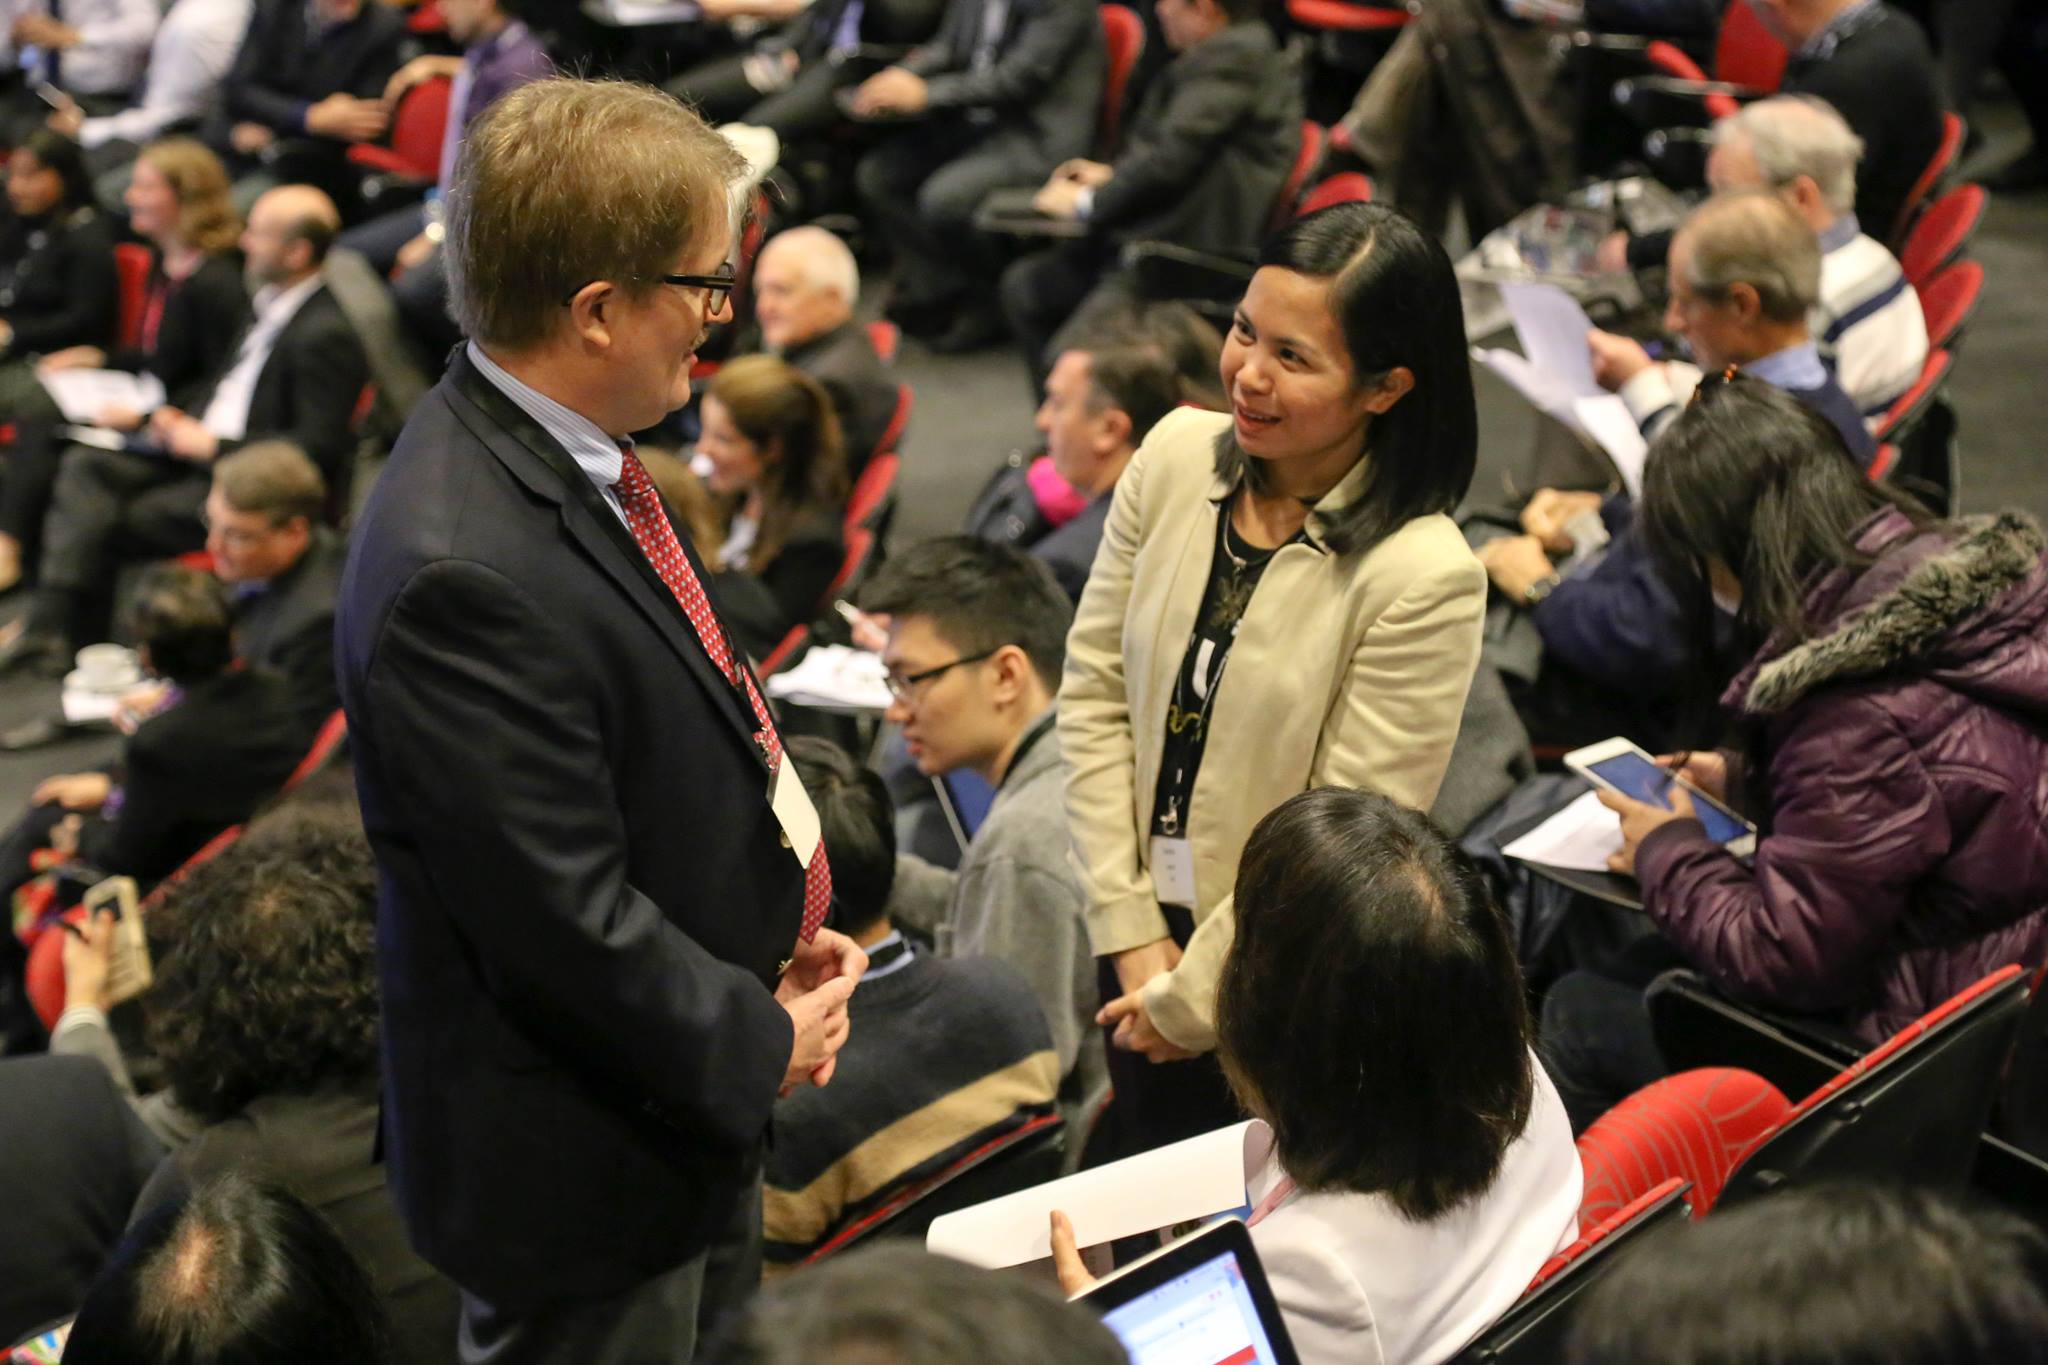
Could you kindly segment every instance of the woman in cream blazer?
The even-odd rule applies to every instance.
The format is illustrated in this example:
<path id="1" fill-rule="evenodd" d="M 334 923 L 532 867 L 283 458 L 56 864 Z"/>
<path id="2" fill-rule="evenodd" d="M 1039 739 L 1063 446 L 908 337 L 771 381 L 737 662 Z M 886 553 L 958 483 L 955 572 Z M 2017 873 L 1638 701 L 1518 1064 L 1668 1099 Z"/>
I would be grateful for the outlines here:
<path id="1" fill-rule="evenodd" d="M 1446 770 L 1479 648 L 1487 578 L 1448 514 L 1467 490 L 1475 459 L 1476 422 L 1457 287 L 1445 253 L 1413 224 L 1381 205 L 1345 205 L 1300 219 L 1267 245 L 1222 355 L 1231 414 L 1180 410 L 1157 424 L 1121 478 L 1070 638 L 1058 709 L 1071 839 L 1103 982 L 1121 1148 L 1137 1150 L 1230 1122 L 1235 1111 L 1213 1062 L 1217 976 L 1234 934 L 1230 894 L 1241 850 L 1256 821 L 1289 797 L 1320 784 L 1370 789 L 1416 809 L 1428 809 Z M 1192 724 L 1204 740 L 1193 758 L 1167 736 Z M 1234 573 L 1261 556 L 1246 599 Z"/>

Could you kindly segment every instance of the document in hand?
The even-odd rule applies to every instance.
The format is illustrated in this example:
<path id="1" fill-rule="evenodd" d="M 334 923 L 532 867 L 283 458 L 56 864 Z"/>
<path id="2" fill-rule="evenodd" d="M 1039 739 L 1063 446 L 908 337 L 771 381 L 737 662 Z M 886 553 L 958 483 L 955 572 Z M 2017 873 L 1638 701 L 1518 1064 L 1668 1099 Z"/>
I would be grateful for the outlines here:
<path id="1" fill-rule="evenodd" d="M 125 408 L 138 414 L 146 415 L 164 404 L 167 398 L 163 384 L 148 372 L 136 374 L 116 370 L 94 369 L 70 369 L 37 376 L 68 422 L 84 426 L 96 425 L 102 413 L 113 407 Z"/>
<path id="2" fill-rule="evenodd" d="M 769 697 L 819 709 L 868 714 L 884 712 L 892 702 L 880 656 L 872 652 L 836 645 L 813 646 L 796 666 L 771 676 L 765 682 Z"/>
<path id="3" fill-rule="evenodd" d="M 1540 410 L 1606 452 L 1632 498 L 1639 494 L 1646 443 L 1621 397 L 1604 391 L 1594 379 L 1587 336 L 1593 326 L 1579 302 L 1556 285 L 1509 281 L 1499 288 L 1516 330 L 1523 354 L 1501 349 L 1473 348 L 1474 358 L 1501 377 Z"/>
<path id="4" fill-rule="evenodd" d="M 927 1248 L 932 1252 L 994 1270 L 1050 1257 L 1050 1212 L 1061 1209 L 1071 1217 L 1078 1245 L 1084 1247 L 1152 1232 L 1242 1209 L 1248 1204 L 1247 1185 L 1253 1173 L 1248 1136 L 1253 1124 L 1247 1121 L 937 1218 L 928 1229 Z M 1266 1143 L 1256 1143 L 1262 1161 Z"/>

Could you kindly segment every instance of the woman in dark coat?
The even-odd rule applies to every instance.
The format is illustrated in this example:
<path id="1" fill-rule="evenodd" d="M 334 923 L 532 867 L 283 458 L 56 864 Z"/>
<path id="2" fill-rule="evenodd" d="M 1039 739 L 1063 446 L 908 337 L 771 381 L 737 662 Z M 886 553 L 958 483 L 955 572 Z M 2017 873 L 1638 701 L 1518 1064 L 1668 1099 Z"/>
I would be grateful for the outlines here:
<path id="1" fill-rule="evenodd" d="M 1673 579 L 1708 587 L 1763 643 L 1723 696 L 1736 721 L 1737 749 L 1685 759 L 1686 777 L 1744 811 L 1760 828 L 1754 861 L 1746 864 L 1710 841 L 1680 791 L 1671 810 L 1603 794 L 1620 815 L 1626 845 L 1615 864 L 1640 878 L 1646 911 L 1678 954 L 1734 996 L 1839 1024 L 1863 1045 L 1874 1045 L 1999 966 L 2048 962 L 2048 569 L 2040 527 L 2017 511 L 1944 524 L 1862 476 L 1828 425 L 1770 386 L 1743 380 L 1708 388 L 1652 453 L 1642 509 L 1648 540 Z M 1555 989 L 1545 1023 L 1587 1024 L 1586 981 L 1568 978 Z M 1649 1076 L 1574 1076 L 1575 1120 L 1589 1119 L 1600 1079 L 1613 1099 Z M 1587 1058 L 1562 1037 L 1550 1056 L 1568 1072 Z"/>

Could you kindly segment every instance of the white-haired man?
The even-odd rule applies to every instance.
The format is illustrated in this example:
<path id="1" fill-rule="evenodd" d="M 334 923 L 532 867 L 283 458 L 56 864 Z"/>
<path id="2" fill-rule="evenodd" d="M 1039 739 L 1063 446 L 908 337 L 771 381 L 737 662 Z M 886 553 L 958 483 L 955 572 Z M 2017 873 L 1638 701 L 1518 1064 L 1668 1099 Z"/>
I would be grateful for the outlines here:
<path id="1" fill-rule="evenodd" d="M 1812 336 L 1841 386 L 1867 415 L 1880 412 L 1914 384 L 1930 346 L 1920 302 L 1890 250 L 1863 231 L 1854 210 L 1857 166 L 1865 145 L 1834 108 L 1816 97 L 1792 95 L 1752 103 L 1716 125 L 1706 178 L 1715 191 L 1767 188 L 1783 196 L 1815 232 L 1823 253 L 1818 304 L 1808 316 Z"/>
<path id="2" fill-rule="evenodd" d="M 753 273 L 755 319 L 765 348 L 816 379 L 827 390 L 841 423 L 850 473 L 857 474 L 875 451 L 894 414 L 898 391 L 853 315 L 859 292 L 859 272 L 854 256 L 842 240 L 820 227 L 802 226 L 779 233 L 761 251 Z"/>

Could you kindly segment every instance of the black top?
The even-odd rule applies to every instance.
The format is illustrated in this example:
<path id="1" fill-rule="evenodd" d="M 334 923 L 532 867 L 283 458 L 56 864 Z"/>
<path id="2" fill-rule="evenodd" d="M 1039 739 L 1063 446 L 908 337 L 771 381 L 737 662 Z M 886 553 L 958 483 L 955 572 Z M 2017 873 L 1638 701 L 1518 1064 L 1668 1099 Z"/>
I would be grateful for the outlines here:
<path id="1" fill-rule="evenodd" d="M 1162 758 L 1155 797 L 1152 833 L 1168 837 L 1185 837 L 1192 791 L 1206 745 L 1206 727 L 1239 624 L 1264 571 L 1277 550 L 1251 546 L 1232 527 L 1228 502 L 1219 507 L 1217 540 L 1208 582 L 1168 709 Z"/>
<path id="2" fill-rule="evenodd" d="M 29 219 L 8 216 L 0 231 L 0 314 L 14 331 L 5 353 L 14 357 L 41 354 L 76 345 L 112 346 L 118 324 L 118 288 L 110 232 L 102 216 L 86 208 L 68 214 Z"/>
<path id="3" fill-rule="evenodd" d="M 1944 105 L 1937 69 L 1924 34 L 1911 18 L 1878 3 L 1848 22 L 1833 41 L 1810 57 L 1791 59 L 1780 85 L 1783 93 L 1817 96 L 1832 105 L 1864 143 L 1864 153 L 1857 167 L 1855 211 L 1862 230 L 1880 241 L 1889 241 L 1902 204 L 1940 145 Z"/>
<path id="4" fill-rule="evenodd" d="M 164 384 L 169 405 L 189 411 L 202 390 L 232 365 L 238 340 L 249 323 L 251 307 L 238 258 L 231 254 L 208 256 L 187 278 L 174 280 L 164 273 L 161 257 L 154 259 L 145 288 L 144 332 L 139 345 L 110 352 L 107 367 L 130 372 L 150 371 Z M 151 309 L 158 309 L 153 337 L 147 330 Z"/>

